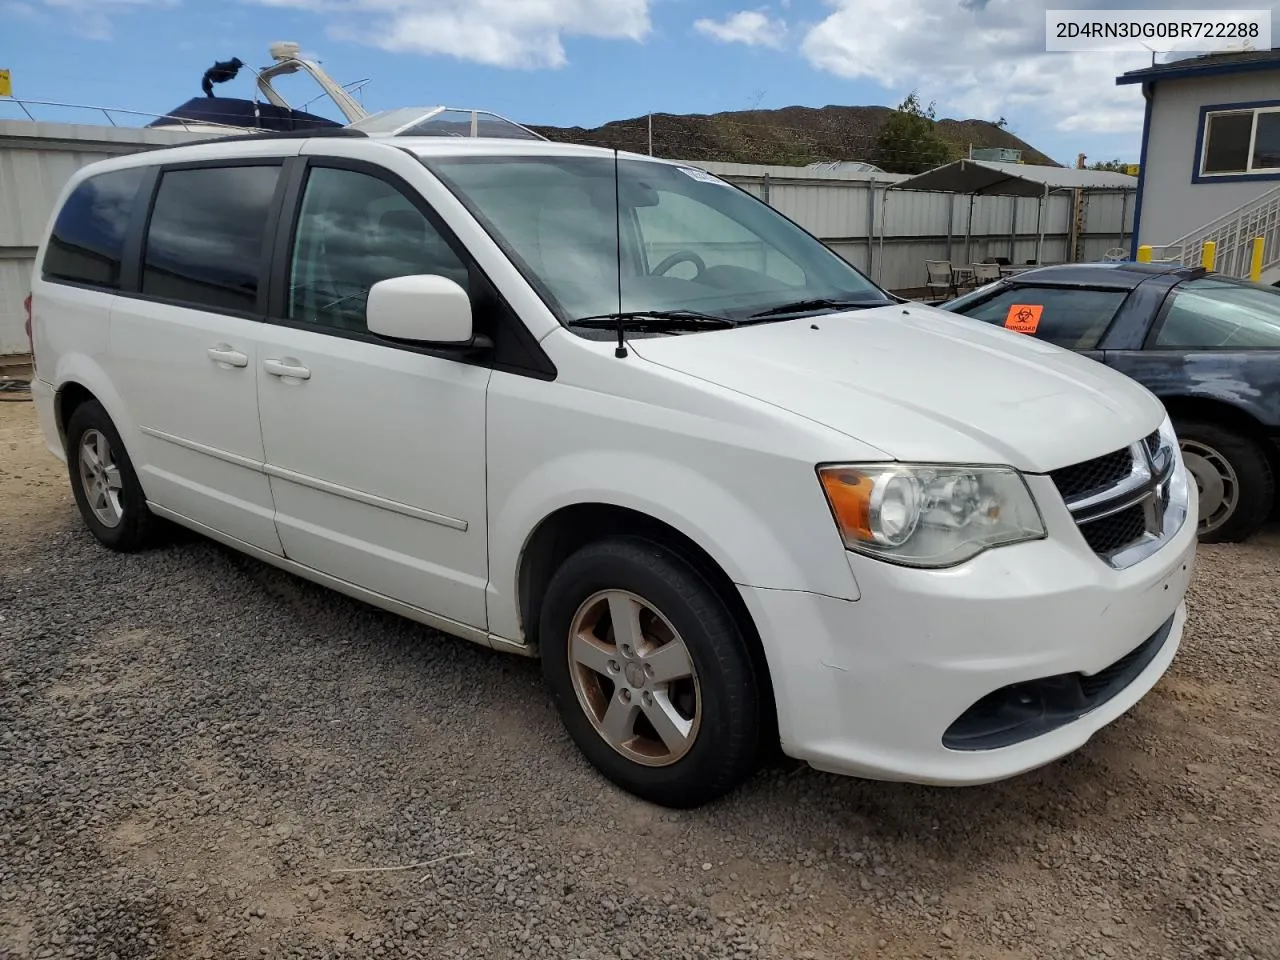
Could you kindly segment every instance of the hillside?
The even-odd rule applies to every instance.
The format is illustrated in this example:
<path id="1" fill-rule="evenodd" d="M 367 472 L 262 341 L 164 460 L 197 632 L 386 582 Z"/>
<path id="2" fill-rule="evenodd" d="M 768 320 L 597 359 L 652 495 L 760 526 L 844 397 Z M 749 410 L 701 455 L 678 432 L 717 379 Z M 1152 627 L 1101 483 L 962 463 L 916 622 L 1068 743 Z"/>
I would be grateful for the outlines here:
<path id="1" fill-rule="evenodd" d="M 893 109 L 882 106 L 827 106 L 820 108 L 794 106 L 773 110 L 749 110 L 706 115 L 653 114 L 654 154 L 679 159 L 786 165 L 800 165 L 823 160 L 861 160 L 877 163 L 877 141 L 882 125 Z M 958 156 L 967 153 L 968 146 L 1022 149 L 1025 162 L 1054 165 L 1054 161 L 1012 134 L 985 120 L 938 120 L 936 131 L 957 146 Z M 534 126 L 535 130 L 552 140 L 590 144 L 645 153 L 648 148 L 648 121 L 647 117 L 611 122 L 593 129 Z"/>

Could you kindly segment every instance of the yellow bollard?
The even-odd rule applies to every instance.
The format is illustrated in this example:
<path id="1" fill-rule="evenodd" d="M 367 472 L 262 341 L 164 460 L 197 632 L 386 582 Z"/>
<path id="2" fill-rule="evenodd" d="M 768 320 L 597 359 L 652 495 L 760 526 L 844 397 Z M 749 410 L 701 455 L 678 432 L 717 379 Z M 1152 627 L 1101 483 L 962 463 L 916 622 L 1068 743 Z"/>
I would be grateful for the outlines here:
<path id="1" fill-rule="evenodd" d="M 1142 245 L 1138 247 L 1137 254 L 1137 262 L 1148 263 L 1152 261 L 1152 247 L 1149 245 Z"/>
<path id="2" fill-rule="evenodd" d="M 1213 271 L 1216 258 L 1216 243 L 1212 241 L 1205 241 L 1202 246 L 1202 266 L 1208 271 Z"/>
<path id="3" fill-rule="evenodd" d="M 1252 252 L 1250 272 L 1250 280 L 1256 283 L 1260 282 L 1263 262 L 1264 242 L 1262 237 L 1253 238 L 1252 245 Z"/>

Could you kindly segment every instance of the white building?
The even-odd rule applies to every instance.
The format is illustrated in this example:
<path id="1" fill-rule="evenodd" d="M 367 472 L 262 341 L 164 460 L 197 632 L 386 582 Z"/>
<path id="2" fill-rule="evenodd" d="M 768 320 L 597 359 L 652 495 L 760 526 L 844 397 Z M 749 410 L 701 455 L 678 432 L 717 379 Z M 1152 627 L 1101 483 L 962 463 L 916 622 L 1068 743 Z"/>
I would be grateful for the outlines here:
<path id="1" fill-rule="evenodd" d="M 1117 84 L 1141 84 L 1146 102 L 1133 247 L 1151 245 L 1169 258 L 1199 263 L 1203 242 L 1212 239 L 1217 245 L 1218 270 L 1246 276 L 1253 236 L 1266 239 L 1264 281 L 1280 277 L 1280 120 L 1280 49 L 1201 56 L 1131 71 L 1117 78 Z"/>

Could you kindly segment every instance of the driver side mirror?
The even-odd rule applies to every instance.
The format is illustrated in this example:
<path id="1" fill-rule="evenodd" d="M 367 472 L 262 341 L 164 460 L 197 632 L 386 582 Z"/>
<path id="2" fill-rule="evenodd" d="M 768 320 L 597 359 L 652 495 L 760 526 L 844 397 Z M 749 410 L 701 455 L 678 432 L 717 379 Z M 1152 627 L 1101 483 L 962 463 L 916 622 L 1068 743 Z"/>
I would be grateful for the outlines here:
<path id="1" fill-rule="evenodd" d="M 387 279 L 375 283 L 368 292 L 366 308 L 366 326 L 375 335 L 427 345 L 454 346 L 470 346 L 475 341 L 470 297 L 459 284 L 445 277 L 436 275 L 411 275 Z"/>

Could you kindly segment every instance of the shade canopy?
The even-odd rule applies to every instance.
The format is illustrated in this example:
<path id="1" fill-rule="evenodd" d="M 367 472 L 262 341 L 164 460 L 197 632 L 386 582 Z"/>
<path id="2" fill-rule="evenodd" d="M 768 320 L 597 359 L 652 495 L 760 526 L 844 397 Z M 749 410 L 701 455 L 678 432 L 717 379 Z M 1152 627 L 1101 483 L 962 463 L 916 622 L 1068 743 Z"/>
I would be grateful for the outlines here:
<path id="1" fill-rule="evenodd" d="M 1060 190 L 1082 189 L 1092 191 L 1135 191 L 1138 179 L 1118 172 L 967 159 L 962 159 L 908 178 L 893 185 L 892 189 L 943 192 L 974 195 L 1037 197 Z"/>

